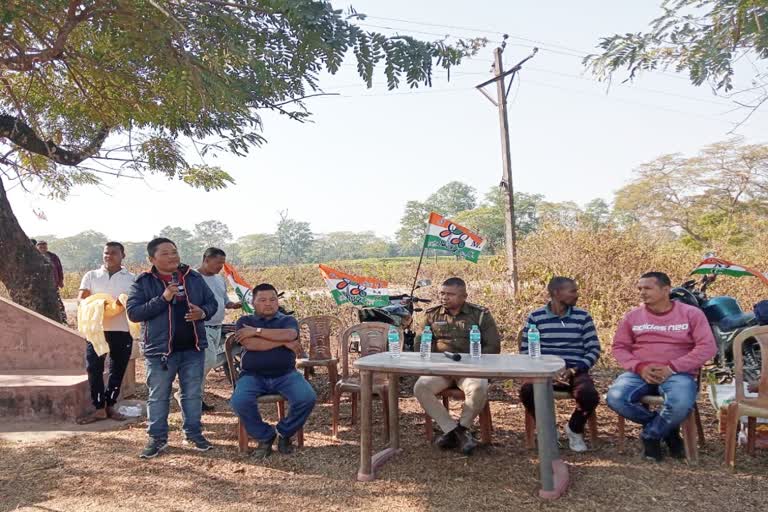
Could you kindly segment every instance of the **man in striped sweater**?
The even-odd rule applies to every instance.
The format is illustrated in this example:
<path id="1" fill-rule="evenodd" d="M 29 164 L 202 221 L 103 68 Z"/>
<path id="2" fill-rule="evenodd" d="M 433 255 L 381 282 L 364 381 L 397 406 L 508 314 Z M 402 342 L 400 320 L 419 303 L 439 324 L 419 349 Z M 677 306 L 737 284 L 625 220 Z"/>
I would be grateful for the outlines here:
<path id="1" fill-rule="evenodd" d="M 579 453 L 587 450 L 583 435 L 584 429 L 588 419 L 598 406 L 599 396 L 589 372 L 599 358 L 601 349 L 592 318 L 587 311 L 575 307 L 579 297 L 578 286 L 573 279 L 566 277 L 553 277 L 547 287 L 551 299 L 547 305 L 532 312 L 529 316 L 521 334 L 520 353 L 528 353 L 527 333 L 530 325 L 535 325 L 540 332 L 542 354 L 559 356 L 564 359 L 566 366 L 555 380 L 555 390 L 572 392 L 576 403 L 576 407 L 565 429 L 570 449 Z M 520 388 L 520 398 L 529 414 L 534 415 L 534 397 L 532 384 L 528 383 Z"/>

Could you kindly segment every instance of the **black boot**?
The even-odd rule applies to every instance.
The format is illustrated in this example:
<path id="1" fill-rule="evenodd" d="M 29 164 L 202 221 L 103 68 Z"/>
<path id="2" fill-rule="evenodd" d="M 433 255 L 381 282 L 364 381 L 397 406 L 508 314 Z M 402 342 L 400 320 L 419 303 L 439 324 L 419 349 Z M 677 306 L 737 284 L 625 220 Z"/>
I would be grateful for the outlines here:
<path id="1" fill-rule="evenodd" d="M 458 445 L 457 430 L 458 427 L 441 435 L 436 439 L 435 444 L 438 447 L 445 450 L 454 448 Z"/>
<path id="2" fill-rule="evenodd" d="M 478 446 L 477 442 L 472 434 L 471 430 L 470 430 L 460 425 L 454 430 L 456 432 L 456 436 L 458 439 L 458 447 L 461 452 L 465 455 L 471 455 Z"/>
<path id="3" fill-rule="evenodd" d="M 667 445 L 669 454 L 671 458 L 681 459 L 685 458 L 685 447 L 684 442 L 680 435 L 679 428 L 675 428 L 664 440 L 666 445 Z"/>
<path id="4" fill-rule="evenodd" d="M 663 455 L 661 447 L 661 442 L 657 439 L 647 439 L 643 438 L 642 440 L 644 449 L 643 455 L 645 459 L 650 460 L 656 462 L 661 462 L 663 459 Z"/>
<path id="5" fill-rule="evenodd" d="M 282 435 L 278 435 L 278 450 L 281 454 L 288 455 L 294 453 L 294 448 L 292 445 L 292 437 L 283 437 Z"/>

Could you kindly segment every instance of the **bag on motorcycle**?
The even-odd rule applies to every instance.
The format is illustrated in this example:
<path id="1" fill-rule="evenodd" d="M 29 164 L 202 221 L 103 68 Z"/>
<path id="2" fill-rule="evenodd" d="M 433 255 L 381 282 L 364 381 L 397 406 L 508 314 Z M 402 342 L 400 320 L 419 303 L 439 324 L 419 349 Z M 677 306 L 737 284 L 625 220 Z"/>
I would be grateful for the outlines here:
<path id="1" fill-rule="evenodd" d="M 763 300 L 754 305 L 754 313 L 757 320 L 760 325 L 768 325 L 768 300 Z"/>

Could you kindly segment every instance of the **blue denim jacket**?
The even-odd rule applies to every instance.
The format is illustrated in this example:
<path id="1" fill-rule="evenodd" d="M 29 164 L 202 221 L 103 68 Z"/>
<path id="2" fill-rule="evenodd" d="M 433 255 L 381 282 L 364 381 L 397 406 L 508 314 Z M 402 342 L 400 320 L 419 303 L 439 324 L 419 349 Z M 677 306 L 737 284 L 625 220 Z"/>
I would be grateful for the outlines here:
<path id="1" fill-rule="evenodd" d="M 162 296 L 165 286 L 154 266 L 151 271 L 140 274 L 136 279 L 130 290 L 126 306 L 128 317 L 131 321 L 141 323 L 141 340 L 145 357 L 160 356 L 168 356 L 172 351 L 172 345 L 174 320 L 172 304 L 166 301 Z M 189 302 L 201 308 L 208 319 L 216 313 L 218 305 L 214 295 L 200 274 L 186 265 L 179 265 L 180 281 L 183 285 Z M 200 351 L 207 347 L 207 339 L 203 320 L 194 321 L 195 350 Z"/>

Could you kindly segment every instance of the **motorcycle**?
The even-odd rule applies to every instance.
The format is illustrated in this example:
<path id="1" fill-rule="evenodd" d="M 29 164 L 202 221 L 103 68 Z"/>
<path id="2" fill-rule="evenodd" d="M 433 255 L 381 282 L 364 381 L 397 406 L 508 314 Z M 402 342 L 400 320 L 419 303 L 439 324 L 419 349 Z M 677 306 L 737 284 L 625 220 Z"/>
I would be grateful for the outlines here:
<path id="1" fill-rule="evenodd" d="M 361 323 L 370 322 L 380 322 L 402 328 L 404 335 L 404 351 L 413 351 L 416 334 L 413 330 L 413 314 L 424 310 L 416 305 L 420 303 L 430 303 L 431 299 L 424 299 L 411 294 L 389 296 L 390 304 L 382 307 L 364 307 L 358 310 L 358 318 Z M 432 284 L 430 280 L 421 280 L 416 283 L 414 291 Z M 354 341 L 350 344 L 350 352 L 360 352 L 359 344 Z"/>
<path id="2" fill-rule="evenodd" d="M 744 312 L 735 298 L 728 296 L 716 296 L 710 298 L 707 294 L 707 287 L 715 281 L 716 275 L 704 275 L 700 281 L 690 280 L 673 289 L 670 294 L 672 299 L 699 308 L 705 315 L 709 323 L 717 345 L 718 351 L 714 360 L 714 367 L 710 368 L 714 373 L 720 383 L 729 381 L 733 378 L 734 366 L 733 343 L 738 334 L 747 328 L 758 324 L 753 312 Z M 743 344 L 744 380 L 748 382 L 753 382 L 758 380 L 760 376 L 762 357 L 759 344 L 754 338 L 750 338 Z"/>

